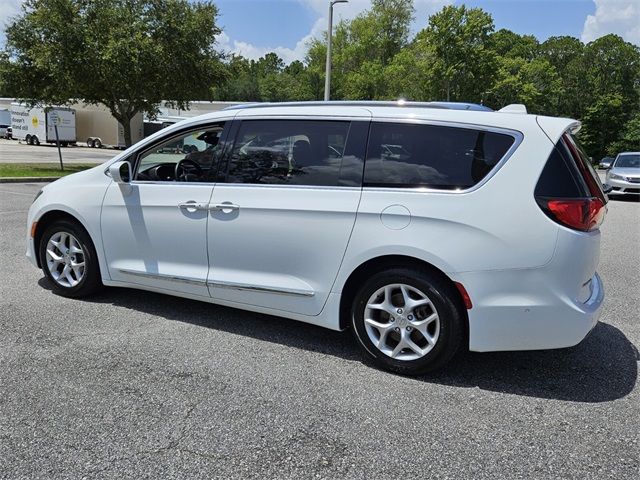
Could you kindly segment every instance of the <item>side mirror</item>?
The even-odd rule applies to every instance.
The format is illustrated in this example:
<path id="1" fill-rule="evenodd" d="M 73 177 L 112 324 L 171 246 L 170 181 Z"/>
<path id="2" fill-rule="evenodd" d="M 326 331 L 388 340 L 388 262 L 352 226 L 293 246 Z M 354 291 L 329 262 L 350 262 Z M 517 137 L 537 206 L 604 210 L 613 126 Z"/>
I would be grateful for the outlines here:
<path id="1" fill-rule="evenodd" d="M 609 194 L 613 189 L 613 187 L 609 185 L 605 184 L 603 184 L 602 186 L 604 194 Z"/>
<path id="2" fill-rule="evenodd" d="M 109 168 L 109 173 L 114 181 L 120 184 L 128 184 L 131 180 L 131 164 L 127 161 L 120 161 L 112 164 Z"/>

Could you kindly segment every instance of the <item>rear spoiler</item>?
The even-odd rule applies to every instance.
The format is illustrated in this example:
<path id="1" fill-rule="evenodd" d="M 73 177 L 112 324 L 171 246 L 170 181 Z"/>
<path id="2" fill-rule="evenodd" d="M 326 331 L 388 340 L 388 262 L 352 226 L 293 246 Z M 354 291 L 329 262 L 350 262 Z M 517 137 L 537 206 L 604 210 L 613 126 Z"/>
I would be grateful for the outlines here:
<path id="1" fill-rule="evenodd" d="M 582 125 L 579 121 L 573 119 L 541 116 L 537 116 L 536 121 L 540 127 L 553 144 L 555 145 L 563 134 L 567 131 L 575 135 L 580 129 Z"/>

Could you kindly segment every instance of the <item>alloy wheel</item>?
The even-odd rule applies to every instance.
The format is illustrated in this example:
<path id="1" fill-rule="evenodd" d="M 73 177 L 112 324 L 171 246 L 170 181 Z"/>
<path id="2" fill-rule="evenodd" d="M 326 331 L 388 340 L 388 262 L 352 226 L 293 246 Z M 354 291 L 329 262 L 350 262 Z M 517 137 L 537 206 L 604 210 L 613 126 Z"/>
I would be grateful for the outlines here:
<path id="1" fill-rule="evenodd" d="M 389 284 L 377 290 L 368 300 L 364 312 L 364 325 L 369 338 L 375 347 L 386 355 L 397 360 L 407 361 L 416 360 L 423 357 L 433 349 L 439 337 L 440 331 L 440 319 L 433 303 L 425 293 L 418 289 L 406 284 Z"/>
<path id="2" fill-rule="evenodd" d="M 83 279 L 85 272 L 85 254 L 81 245 L 75 237 L 67 232 L 61 231 L 52 235 L 47 243 L 46 252 L 46 259 L 47 267 L 54 281 L 60 285 L 69 288 L 77 286 Z"/>

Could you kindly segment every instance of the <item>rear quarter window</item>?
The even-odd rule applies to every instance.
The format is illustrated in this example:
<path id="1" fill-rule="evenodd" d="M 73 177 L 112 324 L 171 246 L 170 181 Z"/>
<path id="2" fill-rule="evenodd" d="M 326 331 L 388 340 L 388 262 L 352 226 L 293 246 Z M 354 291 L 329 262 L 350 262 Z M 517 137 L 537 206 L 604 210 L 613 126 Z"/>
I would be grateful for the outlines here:
<path id="1" fill-rule="evenodd" d="M 364 182 L 365 186 L 408 187 L 425 187 L 437 189 L 453 190 L 470 188 L 480 182 L 497 164 L 505 155 L 514 143 L 516 139 L 511 135 L 476 129 L 431 125 L 373 122 L 371 128 L 365 165 Z"/>

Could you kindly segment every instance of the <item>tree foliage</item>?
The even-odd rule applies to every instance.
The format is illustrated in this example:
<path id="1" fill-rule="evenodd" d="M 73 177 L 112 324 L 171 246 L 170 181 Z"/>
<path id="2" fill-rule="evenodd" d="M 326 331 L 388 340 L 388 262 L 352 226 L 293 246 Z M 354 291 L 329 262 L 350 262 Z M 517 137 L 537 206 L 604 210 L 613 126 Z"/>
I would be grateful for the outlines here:
<path id="1" fill-rule="evenodd" d="M 418 32 L 412 36 L 413 0 L 372 0 L 370 8 L 351 20 L 342 20 L 333 29 L 331 99 L 372 99 L 445 100 L 483 103 L 495 109 L 511 103 L 524 103 L 531 113 L 575 118 L 584 121 L 580 136 L 594 158 L 626 148 L 638 149 L 640 102 L 640 49 L 612 33 L 587 44 L 568 36 L 551 37 L 541 43 L 533 35 L 523 35 L 504 29 L 495 31 L 491 14 L 479 8 L 449 5 L 427 18 L 418 18 Z M 0 91 L 4 94 L 54 103 L 75 97 L 109 106 L 119 119 L 136 109 L 152 113 L 160 99 L 173 100 L 184 106 L 191 99 L 212 99 L 234 101 L 319 100 L 323 98 L 327 33 L 309 42 L 305 59 L 287 64 L 273 52 L 255 60 L 214 51 L 214 36 L 220 32 L 215 23 L 217 11 L 212 3 L 189 3 L 185 0 L 27 0 L 24 12 L 7 30 L 8 48 L 0 57 Z"/>
<path id="2" fill-rule="evenodd" d="M 217 9 L 212 2 L 191 3 L 183 0 L 27 0 L 20 16 L 6 28 L 7 52 L 11 61 L 3 76 L 13 94 L 34 103 L 67 103 L 72 99 L 91 104 L 104 104 L 124 127 L 126 144 L 131 144 L 130 121 L 139 111 L 154 115 L 161 100 L 171 101 L 183 109 L 192 98 L 208 98 L 211 85 L 221 81 L 223 72 L 218 54 L 214 48 L 215 36 L 221 32 L 216 25 Z"/>

